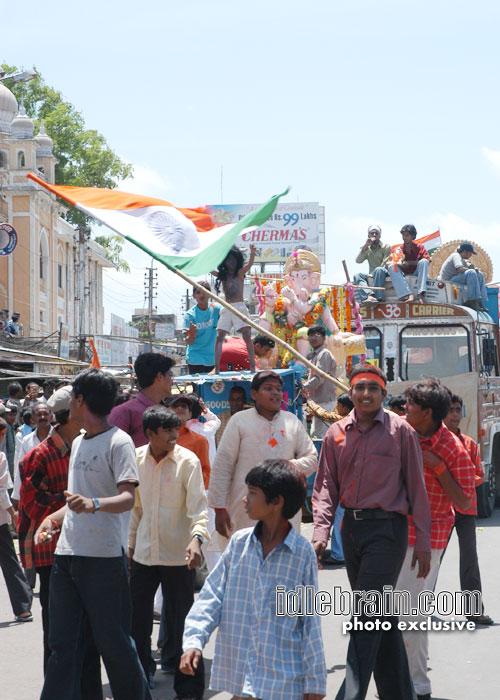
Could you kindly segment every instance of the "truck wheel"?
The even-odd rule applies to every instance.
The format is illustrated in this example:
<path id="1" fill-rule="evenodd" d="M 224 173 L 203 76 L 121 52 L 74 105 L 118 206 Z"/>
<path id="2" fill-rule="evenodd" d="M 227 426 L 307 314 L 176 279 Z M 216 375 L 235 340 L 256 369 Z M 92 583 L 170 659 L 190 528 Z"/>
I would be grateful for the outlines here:
<path id="1" fill-rule="evenodd" d="M 489 471 L 489 477 L 487 483 L 486 481 L 476 489 L 477 501 L 478 517 L 486 518 L 491 516 L 495 506 L 496 492 L 496 482 L 495 465 L 491 463 Z"/>

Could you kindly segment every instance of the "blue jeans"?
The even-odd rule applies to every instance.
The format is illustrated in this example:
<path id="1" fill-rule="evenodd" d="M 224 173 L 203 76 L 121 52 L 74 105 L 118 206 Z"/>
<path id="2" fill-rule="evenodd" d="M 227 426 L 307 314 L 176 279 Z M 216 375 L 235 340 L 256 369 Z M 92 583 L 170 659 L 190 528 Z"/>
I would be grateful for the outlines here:
<path id="1" fill-rule="evenodd" d="M 342 506 L 338 505 L 336 512 L 332 531 L 331 542 L 331 557 L 340 561 L 344 561 L 344 555 L 341 536 L 341 525 L 344 514 L 344 509 Z"/>
<path id="2" fill-rule="evenodd" d="M 467 294 L 467 300 L 480 300 L 487 303 L 487 292 L 483 274 L 478 270 L 471 269 L 458 274 L 452 277 L 448 282 L 464 285 L 466 286 Z"/>
<path id="3" fill-rule="evenodd" d="M 43 688 L 40 700 L 81 700 L 81 677 L 84 652 L 84 633 L 86 616 L 91 627 L 96 645 L 105 665 L 114 700 L 152 700 L 146 679 L 130 634 L 131 620 L 131 604 L 125 555 L 121 557 L 108 558 L 55 555 L 50 584 L 49 609 L 50 620 L 49 643 L 52 653 L 49 659 Z"/>
<path id="4" fill-rule="evenodd" d="M 383 301 L 385 292 L 382 290 L 376 290 L 357 288 L 354 293 L 358 303 L 363 303 L 370 294 L 376 297 L 378 301 Z M 385 287 L 385 280 L 388 273 L 386 269 L 381 267 L 376 267 L 373 272 L 373 287 Z M 367 286 L 369 274 L 365 273 L 356 273 L 353 278 L 353 283 L 356 285 L 360 285 L 363 287 Z"/>
<path id="5" fill-rule="evenodd" d="M 398 267 L 395 271 L 393 264 L 390 264 L 388 271 L 397 297 L 401 298 L 412 293 L 404 274 Z M 428 276 L 429 261 L 425 259 L 422 259 L 418 261 L 415 272 L 417 276 L 417 294 L 426 293 L 426 284 Z"/>

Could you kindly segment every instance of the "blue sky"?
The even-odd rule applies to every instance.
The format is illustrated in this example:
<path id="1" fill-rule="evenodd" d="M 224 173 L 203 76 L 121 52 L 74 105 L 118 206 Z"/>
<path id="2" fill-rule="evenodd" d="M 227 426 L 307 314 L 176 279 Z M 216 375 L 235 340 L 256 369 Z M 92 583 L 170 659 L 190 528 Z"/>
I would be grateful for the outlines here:
<path id="1" fill-rule="evenodd" d="M 485 247 L 493 259 L 495 281 L 500 280 L 500 214 L 497 209 L 500 174 L 500 109 L 498 36 L 500 4 L 490 1 L 408 0 L 298 2 L 294 0 L 212 1 L 100 3 L 90 0 L 82 6 L 49 2 L 44 5 L 26 0 L 22 19 L 14 9 L 2 15 L 2 62 L 36 68 L 83 113 L 88 127 L 100 130 L 114 150 L 135 166 L 135 178 L 121 189 L 163 197 L 182 207 L 220 202 L 220 168 L 224 168 L 224 203 L 260 202 L 291 184 L 289 200 L 318 201 L 326 207 L 327 261 L 325 280 L 343 282 L 342 259 L 355 271 L 354 256 L 365 239 L 368 223 L 380 223 L 385 241 L 396 243 L 401 225 L 413 222 L 422 236 L 440 227 L 443 241 L 466 237 Z M 126 317 L 133 308 L 142 306 L 142 278 L 146 257 L 127 246 L 126 254 L 135 274 L 106 273 L 105 307 Z M 160 274 L 160 310 L 175 310 L 184 287 L 167 272 Z"/>

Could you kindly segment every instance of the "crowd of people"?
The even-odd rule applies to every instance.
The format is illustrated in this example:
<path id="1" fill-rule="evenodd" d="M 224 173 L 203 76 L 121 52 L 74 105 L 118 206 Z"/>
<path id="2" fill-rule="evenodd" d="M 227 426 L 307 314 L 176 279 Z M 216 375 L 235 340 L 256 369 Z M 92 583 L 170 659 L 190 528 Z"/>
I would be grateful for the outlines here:
<path id="1" fill-rule="evenodd" d="M 303 373 L 301 391 L 312 419 L 310 428 L 283 404 L 283 378 L 266 364 L 275 345 L 264 334 L 251 338 L 243 296 L 243 279 L 248 266 L 234 249 L 217 270 L 217 280 L 241 316 L 226 314 L 197 286 L 193 291 L 195 305 L 185 315 L 188 371 L 201 375 L 227 368 L 254 370 L 248 391 L 236 382 L 229 392 L 228 409 L 216 416 L 195 392 L 173 391 L 175 360 L 161 353 L 145 352 L 134 363 L 136 388 L 121 392 L 114 376 L 97 369 L 83 370 L 70 382 L 48 379 L 44 384 L 12 382 L 0 407 L 0 562 L 16 622 L 33 621 L 33 590 L 39 577 L 44 681 L 40 700 L 102 700 L 101 661 L 105 667 L 114 700 L 151 700 L 155 682 L 153 619 L 160 616 L 160 670 L 173 675 L 177 700 L 201 700 L 205 690 L 203 651 L 212 633 L 218 630 L 209 687 L 231 693 L 234 700 L 320 700 L 325 697 L 327 676 L 319 615 L 284 615 L 277 602 L 277 587 L 289 592 L 306 585 L 318 590 L 318 567 L 327 562 L 346 567 L 352 592 L 407 590 L 412 613 L 398 618 L 416 625 L 424 619 L 417 605 L 420 592 L 434 589 L 452 530 L 456 528 L 460 549 L 460 584 L 463 591 L 482 591 L 475 535 L 476 487 L 484 478 L 477 444 L 460 430 L 463 400 L 432 377 L 413 383 L 401 395 L 388 397 L 386 376 L 377 365 L 356 363 L 349 374 L 349 392 L 338 394 L 333 384 L 317 377 L 314 367 L 334 377 L 337 363 L 325 344 L 326 328 L 317 322 L 307 329 L 312 369 Z M 350 632 L 345 678 L 336 700 L 363 700 L 373 675 L 381 699 L 430 700 L 428 633 L 421 627 L 401 632 L 397 616 L 382 610 L 374 617 L 366 602 Z M 417 271 L 419 298 L 424 297 L 428 260 L 414 243 L 415 227 L 405 225 L 399 269 L 386 267 L 392 251 L 380 242 L 380 229 L 372 226 L 357 262 L 368 261 L 377 288 L 388 273 L 400 298 L 410 298 L 405 274 Z M 315 474 L 312 496 L 314 530 L 311 543 L 299 533 L 308 477 Z M 459 267 L 474 253 L 463 243 L 452 262 L 471 290 L 475 282 Z M 228 333 L 234 328 L 243 332 L 239 355 L 224 356 Z M 471 623 L 488 626 L 493 622 L 482 608 L 467 615 Z M 203 569 L 200 592 L 195 600 L 195 576 Z M 20 563 L 13 538 L 18 537 Z"/>
<path id="2" fill-rule="evenodd" d="M 0 419 L 2 446 L 6 451 L 8 429 L 14 433 L 14 460 L 0 452 L 0 559 L 16 621 L 32 621 L 33 574 L 39 575 L 45 681 L 40 698 L 102 698 L 100 661 L 104 663 L 115 700 L 150 698 L 156 665 L 151 652 L 155 597 L 162 592 L 161 670 L 174 675 L 174 686 L 178 699 L 203 698 L 205 679 L 202 651 L 213 631 L 218 628 L 210 687 L 232 693 L 235 698 L 318 700 L 327 692 L 320 619 L 276 615 L 276 586 L 317 585 L 317 565 L 321 563 L 331 536 L 333 562 L 345 564 L 352 591 L 383 591 L 386 586 L 409 592 L 414 605 L 421 590 L 433 590 L 453 527 L 457 529 L 460 547 L 460 580 L 463 591 L 482 590 L 475 538 L 475 488 L 483 476 L 476 442 L 461 433 L 462 400 L 432 378 L 417 382 L 383 408 L 387 396 L 385 375 L 375 365 L 356 365 L 350 375 L 350 390 L 320 415 L 327 426 L 319 456 L 303 422 L 282 407 L 282 379 L 276 372 L 264 369 L 253 376 L 249 397 L 241 386 L 233 387 L 224 423 L 207 409 L 197 394 L 172 394 L 173 360 L 159 353 L 143 353 L 134 363 L 139 393 L 121 404 L 115 379 L 100 370 L 84 370 L 68 385 L 27 386 L 11 383 Z M 430 699 L 427 632 L 400 632 L 395 617 L 381 616 L 391 629 L 351 630 L 346 676 L 337 698 L 364 698 L 373 673 L 381 697 Z M 307 477 L 317 470 L 313 493 L 314 531 L 312 545 L 299 534 Z M 195 571 L 205 559 L 209 574 L 195 602 Z M 21 568 L 14 548 L 10 521 L 17 525 Z M 492 624 L 483 609 L 470 617 L 476 624 Z M 314 352 L 320 347 L 321 333 L 315 330 L 310 335 Z M 19 423 L 18 411 L 30 411 L 30 421 Z M 334 540 L 340 541 L 340 552 L 335 554 Z M 19 491 L 9 492 L 14 480 Z"/>

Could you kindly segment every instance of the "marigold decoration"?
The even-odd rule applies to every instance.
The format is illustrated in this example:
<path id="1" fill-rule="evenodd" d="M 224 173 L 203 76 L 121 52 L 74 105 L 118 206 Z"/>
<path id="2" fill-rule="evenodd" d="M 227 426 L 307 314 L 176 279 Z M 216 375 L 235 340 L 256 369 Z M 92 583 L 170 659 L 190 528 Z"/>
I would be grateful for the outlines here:
<path id="1" fill-rule="evenodd" d="M 345 299 L 344 288 L 340 287 L 338 290 L 339 302 L 339 319 L 338 324 L 340 331 L 344 332 L 345 328 Z"/>
<path id="2" fill-rule="evenodd" d="M 333 287 L 331 291 L 332 298 L 332 302 L 331 306 L 332 314 L 336 323 L 338 324 L 339 313 L 338 304 L 338 291 L 336 287 Z"/>
<path id="3" fill-rule="evenodd" d="M 287 320 L 287 315 L 285 310 L 284 299 L 282 295 L 277 297 L 273 313 L 274 321 L 274 325 L 280 328 L 284 328 L 288 325 Z"/>

